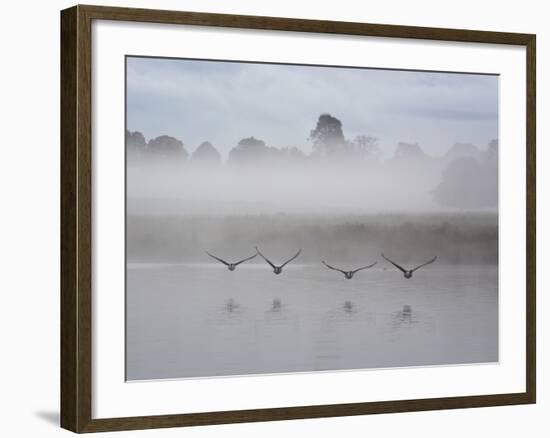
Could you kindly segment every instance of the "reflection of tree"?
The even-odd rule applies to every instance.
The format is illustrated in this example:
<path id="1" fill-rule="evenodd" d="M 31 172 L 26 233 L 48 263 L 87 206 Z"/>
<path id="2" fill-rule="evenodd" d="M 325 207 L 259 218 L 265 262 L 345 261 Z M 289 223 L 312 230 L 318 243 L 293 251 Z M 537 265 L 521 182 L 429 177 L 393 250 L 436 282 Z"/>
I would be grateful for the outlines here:
<path id="1" fill-rule="evenodd" d="M 206 141 L 198 146 L 196 150 L 192 153 L 191 160 L 196 163 L 202 164 L 213 165 L 219 164 L 221 160 L 220 154 L 214 146 L 210 142 Z"/>

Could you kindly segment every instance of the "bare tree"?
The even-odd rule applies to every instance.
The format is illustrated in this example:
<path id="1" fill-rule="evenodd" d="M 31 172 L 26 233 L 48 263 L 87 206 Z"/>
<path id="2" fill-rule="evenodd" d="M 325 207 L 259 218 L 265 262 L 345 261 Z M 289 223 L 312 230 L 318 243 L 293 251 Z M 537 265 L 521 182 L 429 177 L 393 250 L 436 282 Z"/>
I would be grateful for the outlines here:
<path id="1" fill-rule="evenodd" d="M 371 160 L 375 161 L 380 158 L 381 152 L 378 146 L 378 140 L 376 137 L 363 135 L 358 135 L 354 140 L 354 146 L 356 154 L 361 157 L 367 160 Z"/>

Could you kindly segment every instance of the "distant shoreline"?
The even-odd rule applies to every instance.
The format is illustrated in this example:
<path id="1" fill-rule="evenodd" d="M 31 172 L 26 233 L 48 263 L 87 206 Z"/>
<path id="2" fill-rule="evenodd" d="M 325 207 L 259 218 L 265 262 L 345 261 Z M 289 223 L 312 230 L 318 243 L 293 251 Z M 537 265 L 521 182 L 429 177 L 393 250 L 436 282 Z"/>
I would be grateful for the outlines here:
<path id="1" fill-rule="evenodd" d="M 233 258 L 244 257 L 253 253 L 256 245 L 263 248 L 276 259 L 283 259 L 300 248 L 304 250 L 298 263 L 315 264 L 324 258 L 353 265 L 359 261 L 378 260 L 382 251 L 405 263 L 415 263 L 420 260 L 438 256 L 440 263 L 453 264 L 498 264 L 498 215 L 494 213 L 463 213 L 457 214 L 316 215 L 312 214 L 200 216 L 127 216 L 127 259 L 133 262 L 155 262 L 196 263 L 205 260 L 205 250 L 212 251 L 224 257 Z"/>

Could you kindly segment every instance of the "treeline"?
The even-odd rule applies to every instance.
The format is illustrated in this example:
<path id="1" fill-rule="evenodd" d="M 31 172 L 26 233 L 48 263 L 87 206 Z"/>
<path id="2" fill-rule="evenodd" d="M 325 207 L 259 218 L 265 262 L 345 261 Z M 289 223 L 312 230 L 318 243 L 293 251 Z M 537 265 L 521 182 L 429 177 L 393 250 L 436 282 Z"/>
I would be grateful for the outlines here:
<path id="1" fill-rule="evenodd" d="M 441 263 L 458 264 L 498 264 L 498 216 L 494 214 L 469 214 L 399 215 L 368 215 L 346 216 L 288 215 L 282 214 L 217 217 L 213 216 L 163 216 L 129 216 L 127 222 L 127 254 L 129 262 L 207 263 L 204 250 L 213 251 L 229 258 L 246 256 L 258 245 L 266 250 L 275 258 L 283 259 L 298 248 L 304 248 L 300 263 L 318 263 L 323 259 L 344 263 L 355 263 L 359 260 L 369 261 L 379 259 L 381 251 L 406 263 L 414 263 L 437 255 Z"/>
<path id="2" fill-rule="evenodd" d="M 133 132 L 126 130 L 126 147 L 129 159 L 133 161 L 140 160 L 152 160 L 156 158 L 164 158 L 179 161 L 187 161 L 189 157 L 189 153 L 185 148 L 183 142 L 173 137 L 166 135 L 162 135 L 147 141 L 142 133 L 137 131 Z M 209 142 L 205 141 L 198 146 L 191 156 L 194 161 L 218 164 L 221 160 L 221 155 L 213 145 Z"/>
<path id="3" fill-rule="evenodd" d="M 310 155 L 306 154 L 299 148 L 295 146 L 280 148 L 269 146 L 262 140 L 252 136 L 240 140 L 237 145 L 230 150 L 227 162 L 232 163 L 255 165 L 259 163 L 264 164 L 277 162 L 288 163 L 292 162 L 302 163 L 308 159 L 325 157 L 338 158 L 361 158 L 367 160 L 379 159 L 380 153 L 377 139 L 371 136 L 363 135 L 358 136 L 352 141 L 345 138 L 341 121 L 329 114 L 321 114 L 316 126 L 310 133 L 308 139 L 312 144 L 313 151 Z M 132 132 L 126 130 L 126 146 L 129 158 L 134 160 L 142 158 L 148 159 L 161 157 L 212 164 L 220 164 L 222 160 L 219 151 L 208 141 L 203 141 L 191 154 L 186 148 L 182 141 L 171 136 L 163 135 L 147 141 L 142 133 L 138 131 Z"/>
<path id="4" fill-rule="evenodd" d="M 436 203 L 443 207 L 458 208 L 496 208 L 498 201 L 498 139 L 491 140 L 485 150 L 468 143 L 454 143 L 444 156 L 434 157 L 426 154 L 417 143 L 399 142 L 393 158 L 383 161 L 377 138 L 367 135 L 360 135 L 351 140 L 344 135 L 342 121 L 329 114 L 321 114 L 308 137 L 311 147 L 311 153 L 307 154 L 300 148 L 294 146 L 279 148 L 267 145 L 263 140 L 251 137 L 241 139 L 229 152 L 226 163 L 229 168 L 236 167 L 253 171 L 263 171 L 267 169 L 299 169 L 307 179 L 307 169 L 319 165 L 332 166 L 343 165 L 348 173 L 362 173 L 378 179 L 385 174 L 390 181 L 400 181 L 405 184 L 428 179 L 430 183 L 430 195 Z M 163 135 L 147 141 L 142 133 L 126 131 L 126 144 L 129 165 L 144 167 L 156 163 L 171 163 L 174 171 L 184 170 L 179 164 L 186 162 L 193 164 L 185 169 L 205 166 L 212 168 L 220 167 L 222 163 L 221 154 L 212 143 L 206 140 L 191 152 L 187 150 L 183 142 L 171 136 Z"/>
<path id="5" fill-rule="evenodd" d="M 359 159 L 367 161 L 379 161 L 382 155 L 377 138 L 369 135 L 360 135 L 351 140 L 345 137 L 342 122 L 338 119 L 329 114 L 321 114 L 314 129 L 311 130 L 308 139 L 312 147 L 312 152 L 308 154 L 304 153 L 302 148 L 294 146 L 279 148 L 267 145 L 264 141 L 253 136 L 241 139 L 229 152 L 227 162 L 245 164 L 272 163 L 278 161 L 286 161 L 303 162 L 309 159 L 329 158 L 333 160 L 344 159 Z M 192 152 L 188 151 L 181 140 L 167 135 L 162 135 L 147 141 L 142 133 L 138 131 L 132 132 L 126 130 L 126 145 L 130 158 L 140 158 L 163 157 L 215 164 L 222 163 L 221 155 L 214 145 L 208 141 L 204 141 Z M 483 152 L 474 145 L 466 143 L 454 143 L 443 158 L 447 160 L 463 157 L 471 157 L 481 161 L 495 159 L 498 154 L 498 140 L 492 140 L 489 144 L 487 150 Z M 426 159 L 433 158 L 426 154 L 417 143 L 399 142 L 393 158 L 397 160 Z"/>

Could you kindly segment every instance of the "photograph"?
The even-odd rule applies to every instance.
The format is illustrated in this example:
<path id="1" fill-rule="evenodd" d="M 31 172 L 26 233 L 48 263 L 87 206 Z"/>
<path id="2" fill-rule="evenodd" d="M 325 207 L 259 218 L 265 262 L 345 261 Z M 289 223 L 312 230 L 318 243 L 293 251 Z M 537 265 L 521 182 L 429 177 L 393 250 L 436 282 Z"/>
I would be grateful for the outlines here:
<path id="1" fill-rule="evenodd" d="M 433 367 L 499 362 L 499 75 L 473 72 L 403 70 L 334 65 L 289 64 L 209 59 L 125 56 L 126 217 L 125 372 L 127 381 L 327 372 L 405 367 Z"/>

